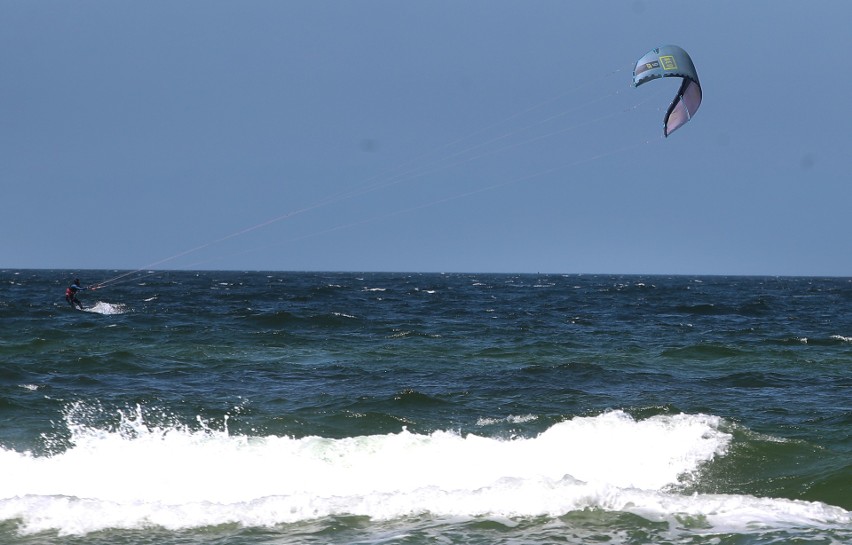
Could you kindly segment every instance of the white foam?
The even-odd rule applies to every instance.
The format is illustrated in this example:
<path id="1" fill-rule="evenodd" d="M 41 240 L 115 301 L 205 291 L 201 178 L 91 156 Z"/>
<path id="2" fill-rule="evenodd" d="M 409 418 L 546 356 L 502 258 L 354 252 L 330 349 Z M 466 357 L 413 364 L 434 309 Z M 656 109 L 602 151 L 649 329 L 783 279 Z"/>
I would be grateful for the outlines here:
<path id="1" fill-rule="evenodd" d="M 113 304 L 101 301 L 98 301 L 94 306 L 82 309 L 86 312 L 95 313 L 103 315 L 116 315 L 128 312 L 127 306 L 123 304 Z"/>
<path id="2" fill-rule="evenodd" d="M 678 515 L 703 517 L 715 528 L 748 530 L 767 526 L 852 524 L 849 512 L 823 504 L 737 495 L 681 495 L 671 489 L 704 463 L 726 452 L 731 440 L 716 417 L 701 415 L 658 416 L 638 421 L 619 411 L 560 422 L 536 437 L 510 440 L 440 431 L 427 435 L 407 432 L 339 439 L 231 435 L 227 431 L 178 425 L 159 427 L 146 424 L 142 410 L 122 416 L 120 426 L 110 431 L 85 424 L 87 408 L 78 406 L 71 410 L 66 421 L 73 446 L 48 458 L 0 448 L 0 463 L 5 477 L 0 481 L 0 520 L 21 520 L 20 533 L 54 530 L 62 534 L 82 534 L 108 528 L 138 528 L 155 525 L 174 530 L 229 523 L 251 526 L 267 526 L 346 514 L 385 520 L 426 513 L 441 517 L 506 517 L 556 516 L 586 508 L 631 512 L 653 520 L 668 520 Z"/>
<path id="3" fill-rule="evenodd" d="M 529 415 L 512 415 L 502 418 L 479 418 L 476 424 L 478 426 L 487 426 L 502 423 L 508 423 L 519 424 L 534 421 L 539 418 L 535 415 L 527 414 Z"/>

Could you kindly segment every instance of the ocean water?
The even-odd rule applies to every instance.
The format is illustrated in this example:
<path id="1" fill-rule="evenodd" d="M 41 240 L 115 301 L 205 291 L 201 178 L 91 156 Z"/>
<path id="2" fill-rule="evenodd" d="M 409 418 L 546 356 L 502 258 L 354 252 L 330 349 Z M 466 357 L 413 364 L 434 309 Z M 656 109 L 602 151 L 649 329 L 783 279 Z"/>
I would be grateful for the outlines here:
<path id="1" fill-rule="evenodd" d="M 103 289 L 79 294 L 87 310 L 74 312 L 63 300 L 68 271 L 3 270 L 0 297 L 0 543 L 50 544 L 534 544 L 538 543 L 839 544 L 852 540 L 852 279 L 657 276 L 217 272 L 156 272 L 78 271 L 84 285 L 107 281 Z"/>

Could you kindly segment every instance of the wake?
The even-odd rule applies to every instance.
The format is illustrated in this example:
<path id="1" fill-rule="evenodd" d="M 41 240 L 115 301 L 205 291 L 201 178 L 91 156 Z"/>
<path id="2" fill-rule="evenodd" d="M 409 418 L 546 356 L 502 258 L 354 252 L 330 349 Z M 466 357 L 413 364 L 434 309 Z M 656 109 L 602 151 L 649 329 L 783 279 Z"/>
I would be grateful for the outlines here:
<path id="1" fill-rule="evenodd" d="M 129 310 L 127 306 L 123 304 L 115 304 L 99 301 L 94 305 L 82 310 L 86 312 L 104 315 L 118 315 L 127 313 Z"/>

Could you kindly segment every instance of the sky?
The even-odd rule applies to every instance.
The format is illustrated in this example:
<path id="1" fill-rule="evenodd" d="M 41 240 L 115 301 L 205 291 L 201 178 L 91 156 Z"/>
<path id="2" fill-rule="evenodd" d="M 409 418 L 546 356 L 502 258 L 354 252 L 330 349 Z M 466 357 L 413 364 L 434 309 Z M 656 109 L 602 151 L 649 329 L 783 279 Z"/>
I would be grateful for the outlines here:
<path id="1" fill-rule="evenodd" d="M 0 268 L 359 271 L 852 276 L 852 72 L 850 68 L 852 1 L 505 0 L 69 1 L 0 0 L 0 180 L 5 204 L 0 222 L 5 237 Z M 672 77 L 632 88 L 632 66 L 648 49 L 674 43 L 691 53 L 705 97 L 693 120 L 664 140 L 662 118 L 679 85 Z"/>

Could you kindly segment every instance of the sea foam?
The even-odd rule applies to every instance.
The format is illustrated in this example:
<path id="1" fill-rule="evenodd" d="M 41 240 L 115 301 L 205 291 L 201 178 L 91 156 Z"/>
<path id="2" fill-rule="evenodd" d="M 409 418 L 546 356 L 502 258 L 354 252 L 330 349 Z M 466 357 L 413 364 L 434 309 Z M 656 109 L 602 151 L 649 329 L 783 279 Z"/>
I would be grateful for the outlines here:
<path id="1" fill-rule="evenodd" d="M 383 520 L 425 515 L 462 518 L 559 516 L 587 508 L 631 512 L 652 520 L 675 520 L 678 516 L 701 517 L 714 527 L 746 529 L 776 524 L 814 525 L 850 524 L 850 512 L 819 503 L 759 498 L 742 495 L 682 495 L 676 486 L 729 448 L 732 437 L 723 431 L 719 417 L 704 415 L 665 415 L 639 420 L 619 411 L 561 421 L 534 438 L 500 439 L 440 430 L 430 434 L 400 433 L 343 438 L 232 435 L 226 431 L 180 425 L 158 426 L 147 424 L 141 409 L 121 415 L 120 425 L 108 430 L 85 424 L 87 408 L 70 409 L 66 421 L 72 445 L 48 457 L 0 448 L 0 520 L 17 520 L 22 534 L 52 530 L 64 535 L 86 533 L 108 528 L 140 528 L 154 525 L 172 530 L 231 523 L 249 526 L 270 526 L 341 515 L 360 515 Z"/>
<path id="2" fill-rule="evenodd" d="M 94 305 L 84 309 L 84 311 L 103 315 L 114 315 L 127 313 L 128 309 L 127 306 L 123 304 L 116 304 L 99 301 Z"/>

